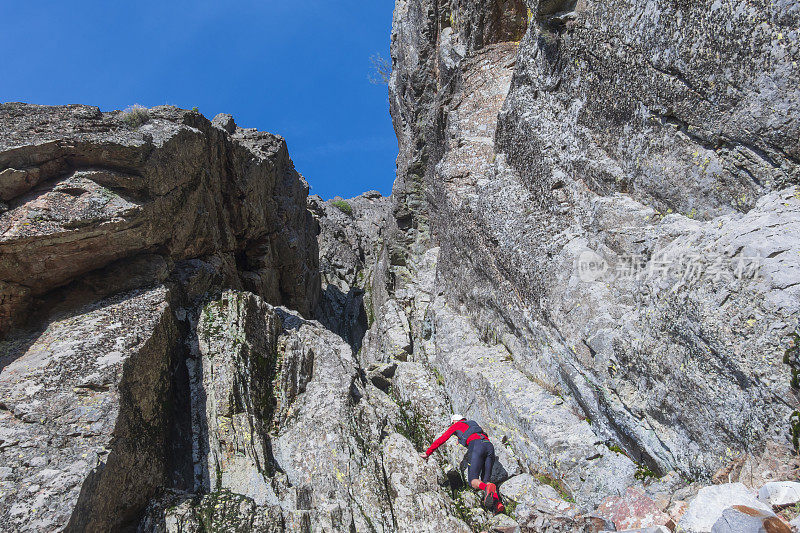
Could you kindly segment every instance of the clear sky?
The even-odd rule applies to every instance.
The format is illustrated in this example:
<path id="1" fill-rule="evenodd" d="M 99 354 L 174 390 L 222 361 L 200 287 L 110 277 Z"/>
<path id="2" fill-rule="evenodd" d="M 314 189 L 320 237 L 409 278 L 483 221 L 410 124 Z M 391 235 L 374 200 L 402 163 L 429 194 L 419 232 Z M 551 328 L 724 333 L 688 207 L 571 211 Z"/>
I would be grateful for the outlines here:
<path id="1" fill-rule="evenodd" d="M 369 84 L 370 55 L 378 53 L 388 58 L 393 0 L 173 0 L 126 2 L 91 0 L 58 1 L 2 0 L 0 4 L 0 100 L 48 104 L 80 103 L 99 106 L 103 110 L 122 109 L 137 103 L 148 107 L 167 103 L 188 109 L 196 107 L 209 118 L 221 112 L 231 113 L 241 127 L 253 127 L 285 136 L 297 169 L 307 178 L 314 192 L 327 199 L 337 195 L 349 197 L 374 188 L 389 195 L 394 177 L 397 146 L 388 111 L 386 87 Z"/>

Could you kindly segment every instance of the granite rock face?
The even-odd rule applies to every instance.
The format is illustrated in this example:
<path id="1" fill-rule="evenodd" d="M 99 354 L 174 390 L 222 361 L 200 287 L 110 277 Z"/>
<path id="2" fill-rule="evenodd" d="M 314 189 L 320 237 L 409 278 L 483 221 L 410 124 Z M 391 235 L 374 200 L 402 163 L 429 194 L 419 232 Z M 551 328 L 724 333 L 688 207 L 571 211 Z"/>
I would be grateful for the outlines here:
<path id="1" fill-rule="evenodd" d="M 797 36 L 798 9 L 786 2 L 757 6 L 731 0 L 687 5 L 657 1 L 595 5 L 587 2 L 463 2 L 399 0 L 396 4 L 392 49 L 394 67 L 389 93 L 400 150 L 384 264 L 400 307 L 407 309 L 414 352 L 407 359 L 430 362 L 443 376 L 455 405 L 472 402 L 465 386 L 458 392 L 437 355 L 421 354 L 426 334 L 436 337 L 441 309 L 465 318 L 479 334 L 484 347 L 500 345 L 509 366 L 560 391 L 566 402 L 590 420 L 595 441 L 612 444 L 656 475 L 675 469 L 693 479 L 707 479 L 740 456 L 777 457 L 785 464 L 793 464 L 791 415 L 800 405 L 790 349 L 799 314 L 800 266 L 797 244 L 800 212 L 798 135 Z M 432 300 L 443 301 L 420 312 L 407 295 L 418 290 L 419 266 L 429 251 L 436 250 Z M 503 21 L 503 31 L 483 31 L 477 20 Z M 528 12 L 523 28 L 514 13 Z"/>
<path id="2" fill-rule="evenodd" d="M 102 113 L 96 108 L 84 106 L 43 107 L 20 104 L 0 105 L 0 161 L 4 208 L 0 216 L 1 331 L 24 324 L 31 312 L 88 301 L 166 279 L 180 261 L 215 258 L 229 264 L 219 270 L 230 285 L 249 289 L 274 303 L 289 305 L 310 316 L 318 301 L 318 258 L 312 220 L 305 206 L 308 186 L 294 169 L 283 138 L 253 130 L 233 129 L 232 133 L 215 126 L 199 114 L 163 106 L 146 111 Z"/>
<path id="3" fill-rule="evenodd" d="M 157 488 L 170 484 L 173 472 L 180 474 L 179 413 L 164 409 L 177 392 L 172 376 L 181 355 L 179 330 L 168 291 L 162 286 L 107 300 L 76 315 L 52 322 L 44 332 L 3 342 L 2 373 L 0 377 L 0 454 L 6 473 L 0 481 L 0 521 L 5 531 L 52 531 L 66 528 L 73 531 L 107 531 L 127 527 Z"/>
<path id="4" fill-rule="evenodd" d="M 196 454 L 202 434 L 223 451 L 242 444 L 229 436 L 242 428 L 215 427 L 211 438 L 199 429 L 200 404 L 192 404 L 193 362 L 201 360 L 197 315 L 214 295 L 227 288 L 251 290 L 273 304 L 285 304 L 310 317 L 320 300 L 316 227 L 306 205 L 308 186 L 294 169 L 282 138 L 236 127 L 232 120 L 212 123 L 196 113 L 168 107 L 107 113 L 85 106 L 48 107 L 19 104 L 1 104 L 0 162 L 4 205 L 0 217 L 0 254 L 2 351 L 0 355 L 0 451 L 3 461 L 1 525 L 8 531 L 102 531 L 134 529 L 151 498 L 166 489 L 195 494 L 197 479 L 216 471 Z M 223 365 L 210 371 L 241 373 L 254 382 L 265 377 L 257 359 L 243 357 L 251 366 Z M 237 457 L 222 477 L 238 491 L 248 483 L 248 470 Z M 265 450 L 257 451 L 261 426 L 250 435 L 250 459 L 263 465 Z M 247 403 L 263 398 L 263 383 L 246 383 Z M 225 397 L 220 404 L 202 404 L 210 412 L 238 412 Z M 291 398 L 304 383 L 286 379 L 281 398 Z"/>
<path id="5" fill-rule="evenodd" d="M 130 531 L 166 533 L 220 531 L 446 531 L 593 532 L 629 529 L 707 531 L 788 527 L 787 505 L 795 501 L 800 427 L 800 180 L 798 71 L 800 10 L 791 2 L 620 0 L 599 4 L 578 0 L 397 0 L 393 24 L 390 108 L 399 142 L 398 173 L 391 198 L 372 192 L 350 199 L 310 197 L 281 137 L 240 128 L 229 114 L 213 118 L 169 107 L 107 113 L 85 106 L 0 105 L 0 524 L 8 531 Z M 490 477 L 507 500 L 508 514 L 492 517 L 466 483 L 464 449 L 449 441 L 427 461 L 418 456 L 457 412 L 477 421 L 489 434 L 498 458 Z"/>
<path id="6" fill-rule="evenodd" d="M 309 197 L 308 206 L 320 227 L 318 240 L 322 286 L 322 292 L 317 315 L 329 328 L 340 335 L 358 351 L 370 323 L 375 320 L 376 311 L 372 302 L 371 287 L 391 202 L 390 198 L 383 197 L 374 190 L 345 201 L 341 199 L 325 202 L 318 196 Z"/>
<path id="7" fill-rule="evenodd" d="M 182 493 L 170 492 L 153 500 L 138 531 L 192 531 L 199 519 L 207 529 L 228 528 L 245 531 L 249 526 L 258 531 L 470 531 L 453 511 L 453 504 L 437 483 L 436 469 L 417 456 L 407 438 L 396 433 L 398 406 L 363 377 L 349 344 L 332 332 L 285 309 L 272 307 L 253 294 L 230 290 L 201 309 L 196 325 L 197 344 L 189 362 L 192 414 L 194 487 Z M 208 507 L 215 508 L 214 516 L 206 516 Z"/>

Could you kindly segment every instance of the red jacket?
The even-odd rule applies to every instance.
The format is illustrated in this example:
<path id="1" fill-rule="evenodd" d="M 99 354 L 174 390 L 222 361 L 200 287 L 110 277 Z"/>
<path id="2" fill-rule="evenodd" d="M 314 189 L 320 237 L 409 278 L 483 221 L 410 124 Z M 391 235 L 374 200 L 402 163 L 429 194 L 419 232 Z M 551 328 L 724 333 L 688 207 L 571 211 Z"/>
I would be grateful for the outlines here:
<path id="1" fill-rule="evenodd" d="M 453 424 L 439 437 L 432 444 L 426 451 L 426 455 L 429 456 L 439 447 L 447 441 L 450 437 L 454 435 L 456 431 L 464 432 L 469 430 L 468 424 L 463 420 Z M 483 433 L 472 433 L 466 440 L 465 446 L 467 445 L 472 441 L 478 439 L 484 439 L 488 440 L 488 437 Z"/>

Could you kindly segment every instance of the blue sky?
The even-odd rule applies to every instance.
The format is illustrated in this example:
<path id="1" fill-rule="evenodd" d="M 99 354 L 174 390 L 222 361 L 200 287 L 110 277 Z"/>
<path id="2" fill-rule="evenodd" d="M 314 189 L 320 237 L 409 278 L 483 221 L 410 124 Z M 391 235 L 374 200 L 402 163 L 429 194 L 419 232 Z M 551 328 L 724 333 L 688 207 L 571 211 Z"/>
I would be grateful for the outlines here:
<path id="1" fill-rule="evenodd" d="M 0 101 L 21 101 L 42 104 L 80 103 L 100 106 L 103 110 L 121 109 L 137 103 L 148 107 L 167 103 L 185 108 L 196 107 L 209 118 L 220 112 L 232 113 L 241 127 L 254 127 L 285 136 L 297 169 L 309 180 L 313 192 L 327 198 L 339 195 L 347 198 L 373 188 L 389 195 L 394 177 L 397 146 L 388 111 L 386 87 L 369 84 L 370 55 L 378 53 L 388 58 L 393 0 L 359 0 L 323 1 L 311 0 L 163 1 L 115 2 L 93 0 L 57 1 L 5 1 L 0 2 L 0 49 L 3 57 L 0 78 Z"/>

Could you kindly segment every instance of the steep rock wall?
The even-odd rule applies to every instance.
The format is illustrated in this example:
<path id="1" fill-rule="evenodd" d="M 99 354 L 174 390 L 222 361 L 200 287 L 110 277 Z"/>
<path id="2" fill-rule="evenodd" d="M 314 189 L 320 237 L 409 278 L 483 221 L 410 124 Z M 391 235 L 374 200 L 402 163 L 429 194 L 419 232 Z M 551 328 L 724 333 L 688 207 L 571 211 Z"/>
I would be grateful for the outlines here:
<path id="1" fill-rule="evenodd" d="M 3 281 L 0 354 L 0 451 L 2 462 L 0 525 L 8 531 L 114 531 L 135 529 L 149 501 L 162 490 L 194 491 L 202 474 L 201 461 L 192 459 L 204 424 L 197 426 L 199 404 L 192 404 L 190 368 L 197 355 L 196 314 L 212 297 L 227 288 L 251 290 L 272 303 L 290 305 L 309 317 L 319 302 L 319 277 L 315 222 L 306 207 L 308 186 L 294 169 L 283 138 L 236 127 L 230 117 L 218 117 L 213 124 L 198 113 L 165 107 L 129 112 L 102 113 L 96 108 L 81 106 L 50 107 L 3 103 L 0 107 L 0 179 L 3 203 L 0 207 L 0 277 Z M 264 376 L 255 371 L 243 391 L 245 402 L 259 401 Z M 226 432 L 215 427 L 214 439 L 226 438 Z"/>
<path id="2" fill-rule="evenodd" d="M 800 404 L 784 354 L 798 318 L 798 122 L 796 6 L 783 2 L 760 6 L 732 1 L 688 5 L 653 1 L 599 5 L 585 2 L 528 2 L 525 31 L 519 32 L 516 4 L 506 3 L 507 16 L 495 17 L 497 6 L 402 0 L 396 3 L 392 50 L 394 68 L 389 95 L 400 148 L 391 232 L 381 265 L 394 285 L 388 296 L 408 316 L 410 345 L 424 346 L 426 336 L 435 340 L 436 307 L 420 306 L 416 279 L 436 277 L 429 300 L 441 299 L 459 314 L 467 316 L 488 347 L 503 344 L 516 369 L 557 389 L 590 420 L 597 439 L 619 447 L 660 474 L 675 468 L 691 478 L 706 478 L 737 456 L 778 456 L 791 463 L 790 415 Z M 455 405 L 475 405 L 466 386 L 450 390 Z M 486 33 L 477 20 L 502 20 L 503 30 Z M 578 270 L 589 258 L 603 267 L 598 276 Z M 434 365 L 439 356 L 419 350 L 408 356 Z M 438 258 L 434 273 L 420 274 L 432 253 Z"/>
<path id="3" fill-rule="evenodd" d="M 394 367 L 363 367 L 357 348 L 372 319 L 366 310 L 390 200 L 370 192 L 340 208 L 307 196 L 308 187 L 293 167 L 282 138 L 236 127 L 231 117 L 221 116 L 210 122 L 197 113 L 164 107 L 130 113 L 104 113 L 86 106 L 46 107 L 4 103 L 0 110 L 8 127 L 2 133 L 6 203 L 1 210 L 0 270 L 4 280 L 4 338 L 0 343 L 0 525 L 7 531 L 134 531 L 147 532 L 260 531 L 472 531 L 442 480 L 440 465 L 419 458 L 410 439 L 418 432 L 386 385 Z M 315 312 L 325 323 L 308 320 Z M 320 298 L 320 273 L 326 289 Z"/>

